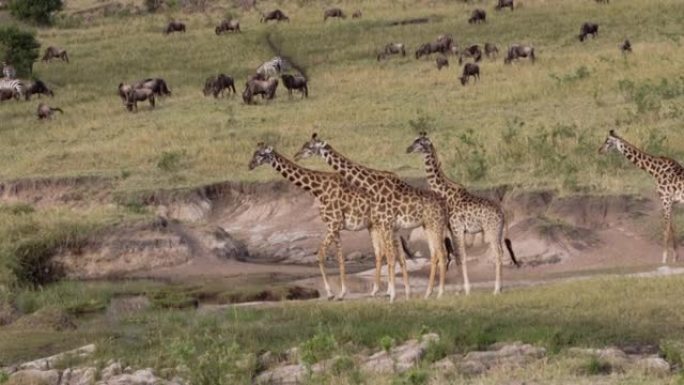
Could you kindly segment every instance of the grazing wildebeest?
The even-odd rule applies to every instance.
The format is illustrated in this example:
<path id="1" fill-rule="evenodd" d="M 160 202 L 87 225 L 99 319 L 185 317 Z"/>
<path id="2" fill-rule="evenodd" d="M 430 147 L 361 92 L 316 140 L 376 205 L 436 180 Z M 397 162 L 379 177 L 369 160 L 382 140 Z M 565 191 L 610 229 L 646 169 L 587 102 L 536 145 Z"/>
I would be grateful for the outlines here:
<path id="1" fill-rule="evenodd" d="M 266 23 L 271 20 L 274 20 L 278 22 L 283 21 L 288 21 L 289 23 L 289 18 L 279 9 L 278 9 L 262 14 L 262 18 L 261 18 L 260 22 L 265 23 Z"/>
<path id="2" fill-rule="evenodd" d="M 276 91 L 278 84 L 278 80 L 275 78 L 271 78 L 267 80 L 261 80 L 253 79 L 249 80 L 246 84 L 245 90 L 243 92 L 243 99 L 247 105 L 252 103 L 252 98 L 256 95 L 260 95 L 264 96 L 268 99 L 272 99 L 275 97 Z"/>
<path id="3" fill-rule="evenodd" d="M 384 49 L 384 53 L 388 55 L 395 54 L 400 54 L 400 52 L 402 56 L 406 56 L 405 48 L 404 44 L 400 43 L 389 43 L 385 45 Z"/>
<path id="4" fill-rule="evenodd" d="M 441 71 L 442 67 L 447 67 L 449 66 L 449 62 L 447 58 L 442 56 L 438 56 L 436 59 L 436 61 L 437 69 Z"/>
<path id="5" fill-rule="evenodd" d="M 514 0 L 498 0 L 498 2 L 496 6 L 495 5 L 495 9 L 500 10 L 504 8 L 509 7 L 513 12 L 514 8 Z"/>
<path id="6" fill-rule="evenodd" d="M 435 53 L 439 52 L 445 55 L 452 51 L 453 43 L 453 39 L 448 35 L 440 35 L 436 41 L 428 43 L 423 44 L 416 50 L 415 55 L 416 59 L 419 59 L 420 57 L 430 55 L 431 53 Z"/>
<path id="7" fill-rule="evenodd" d="M 173 32 L 185 32 L 186 28 L 185 24 L 179 21 L 174 20 L 169 22 L 165 30 L 165 34 L 169 34 Z"/>
<path id="8" fill-rule="evenodd" d="M 353 19 L 360 18 L 362 17 L 362 13 L 360 9 L 359 11 L 357 8 L 357 10 L 353 12 L 352 17 Z"/>
<path id="9" fill-rule="evenodd" d="M 476 9 L 472 11 L 471 16 L 468 20 L 468 23 L 472 24 L 477 23 L 486 23 L 486 11 L 482 9 Z"/>
<path id="10" fill-rule="evenodd" d="M 139 101 L 143 101 L 148 100 L 150 104 L 151 108 L 155 108 L 155 95 L 154 91 L 148 88 L 140 88 L 136 89 L 130 89 L 126 95 L 126 107 L 129 111 L 138 110 L 137 103 Z"/>
<path id="11" fill-rule="evenodd" d="M 467 84 L 468 80 L 471 76 L 477 80 L 479 80 L 480 74 L 480 70 L 478 65 L 473 63 L 466 63 L 463 68 L 463 72 L 461 77 L 459 78 L 461 82 L 464 86 Z"/>
<path id="12" fill-rule="evenodd" d="M 235 19 L 230 19 L 232 20 L 223 20 L 215 29 L 215 31 L 216 35 L 220 35 L 224 32 L 241 32 L 240 29 L 240 25 L 239 21 Z"/>
<path id="13" fill-rule="evenodd" d="M 463 64 L 463 58 L 473 58 L 475 62 L 479 62 L 481 60 L 482 56 L 482 51 L 479 45 L 478 44 L 474 44 L 474 45 L 469 46 L 464 49 L 460 52 L 459 59 L 459 64 Z"/>
<path id="14" fill-rule="evenodd" d="M 598 31 L 599 27 L 597 23 L 586 22 L 582 24 L 578 38 L 582 42 L 586 39 L 587 35 L 591 34 L 593 38 L 596 38 Z"/>
<path id="15" fill-rule="evenodd" d="M 46 95 L 51 97 L 55 96 L 54 95 L 53 91 L 47 87 L 45 83 L 40 80 L 36 79 L 33 84 L 26 89 L 25 100 L 30 100 L 31 96 L 36 94 L 41 95 Z"/>
<path id="16" fill-rule="evenodd" d="M 328 18 L 341 18 L 345 20 L 346 16 L 343 11 L 339 8 L 329 8 L 331 9 L 326 9 L 324 12 L 324 21 L 327 21 Z"/>
<path id="17" fill-rule="evenodd" d="M 286 70 L 287 64 L 285 60 L 278 56 L 263 63 L 255 70 L 256 74 L 261 75 L 265 78 L 273 77 L 279 75 L 282 71 Z"/>
<path id="18" fill-rule="evenodd" d="M 631 53 L 632 51 L 632 47 L 630 42 L 627 38 L 623 43 L 620 48 L 622 53 L 624 54 L 627 53 Z"/>
<path id="19" fill-rule="evenodd" d="M 20 96 L 18 92 L 14 89 L 2 88 L 4 89 L 0 89 L 0 101 L 2 101 L 9 100 L 13 98 L 19 101 L 20 97 Z"/>
<path id="20" fill-rule="evenodd" d="M 164 79 L 160 78 L 148 78 L 135 83 L 131 86 L 136 89 L 145 88 L 151 89 L 156 95 L 161 96 L 170 96 L 171 92 L 166 83 Z"/>
<path id="21" fill-rule="evenodd" d="M 52 118 L 52 114 L 56 111 L 63 113 L 63 112 L 64 111 L 59 108 L 53 108 L 43 103 L 40 103 L 37 108 L 37 116 L 39 120 L 47 119 L 51 119 Z"/>
<path id="22" fill-rule="evenodd" d="M 69 63 L 68 55 L 66 50 L 58 48 L 53 46 L 50 46 L 46 48 L 43 58 L 41 60 L 44 62 L 50 62 L 54 58 L 60 58 L 63 62 Z"/>
<path id="23" fill-rule="evenodd" d="M 126 104 L 128 92 L 134 88 L 132 86 L 128 84 L 120 83 L 118 87 L 118 93 L 124 104 Z"/>
<path id="24" fill-rule="evenodd" d="M 497 57 L 499 52 L 498 48 L 493 44 L 489 42 L 485 43 L 484 49 L 485 55 L 489 58 L 493 58 Z"/>
<path id="25" fill-rule="evenodd" d="M 215 77 L 211 77 L 206 80 L 203 92 L 205 96 L 211 93 L 217 99 L 219 95 L 223 96 L 226 89 L 230 92 L 232 91 L 236 95 L 236 91 L 233 78 L 222 73 Z"/>
<path id="26" fill-rule="evenodd" d="M 504 61 L 505 64 L 510 64 L 514 60 L 521 58 L 529 58 L 532 63 L 536 61 L 534 49 L 532 46 L 527 45 L 513 44 L 508 48 L 507 56 Z"/>
<path id="27" fill-rule="evenodd" d="M 304 76 L 298 75 L 283 74 L 281 77 L 283 82 L 283 84 L 288 91 L 290 96 L 292 96 L 292 91 L 295 90 L 301 91 L 302 97 L 308 97 L 308 87 L 307 80 Z"/>

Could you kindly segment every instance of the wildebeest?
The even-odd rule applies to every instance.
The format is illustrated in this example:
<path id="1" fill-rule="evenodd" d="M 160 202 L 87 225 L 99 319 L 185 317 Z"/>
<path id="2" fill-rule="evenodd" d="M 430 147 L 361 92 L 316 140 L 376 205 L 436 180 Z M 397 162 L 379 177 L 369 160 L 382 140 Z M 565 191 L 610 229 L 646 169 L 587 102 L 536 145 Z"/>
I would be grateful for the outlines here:
<path id="1" fill-rule="evenodd" d="M 482 51 L 479 45 L 478 44 L 474 44 L 474 45 L 469 46 L 464 49 L 460 52 L 459 59 L 459 64 L 463 64 L 463 58 L 473 58 L 475 62 L 479 62 L 481 60 L 482 56 Z"/>
<path id="2" fill-rule="evenodd" d="M 467 83 L 469 78 L 472 77 L 476 79 L 477 80 L 479 80 L 480 74 L 480 70 L 478 65 L 473 63 L 466 63 L 463 68 L 463 72 L 461 77 L 459 78 L 461 82 L 461 84 L 465 86 Z"/>
<path id="3" fill-rule="evenodd" d="M 118 87 L 118 94 L 122 100 L 123 103 L 126 104 L 127 96 L 128 92 L 134 88 L 130 84 L 120 83 Z"/>
<path id="4" fill-rule="evenodd" d="M 481 23 L 485 22 L 486 24 L 486 11 L 482 9 L 476 9 L 472 11 L 471 16 L 468 20 L 468 23 L 472 24 L 477 23 Z"/>
<path id="5" fill-rule="evenodd" d="M 598 3 L 604 3 L 608 4 L 609 2 L 609 0 L 594 0 Z"/>
<path id="6" fill-rule="evenodd" d="M 276 76 L 286 69 L 287 64 L 285 60 L 278 56 L 263 63 L 255 70 L 256 74 L 262 75 L 266 78 Z"/>
<path id="7" fill-rule="evenodd" d="M 268 99 L 272 99 L 275 97 L 276 91 L 278 84 L 278 80 L 275 78 L 271 78 L 266 80 L 251 79 L 247 81 L 245 89 L 243 92 L 243 99 L 247 105 L 252 103 L 252 98 L 256 95 L 260 95 L 264 96 Z"/>
<path id="8" fill-rule="evenodd" d="M 240 25 L 239 21 L 235 19 L 230 19 L 232 20 L 223 20 L 215 29 L 215 31 L 216 35 L 220 35 L 224 32 L 241 32 L 240 29 Z"/>
<path id="9" fill-rule="evenodd" d="M 598 31 L 599 27 L 598 24 L 589 22 L 584 22 L 586 23 L 583 23 L 580 29 L 580 33 L 578 37 L 581 42 L 585 40 L 588 35 L 591 34 L 593 38 L 596 38 Z"/>
<path id="10" fill-rule="evenodd" d="M 498 2 L 496 6 L 495 5 L 495 9 L 500 10 L 504 8 L 509 7 L 513 12 L 514 8 L 514 0 L 498 0 Z"/>
<path id="11" fill-rule="evenodd" d="M 213 76 L 206 80 L 203 92 L 205 96 L 209 95 L 211 93 L 217 99 L 219 95 L 223 96 L 226 89 L 230 92 L 232 91 L 236 95 L 236 91 L 233 78 L 222 73 L 215 77 Z"/>
<path id="12" fill-rule="evenodd" d="M 66 50 L 51 46 L 47 47 L 43 56 L 41 60 L 44 62 L 50 62 L 54 58 L 60 58 L 63 62 L 69 63 L 68 55 Z"/>
<path id="13" fill-rule="evenodd" d="M 13 98 L 19 101 L 20 97 L 19 91 L 18 93 L 16 89 L 12 89 L 4 88 L 0 90 L 0 101 L 2 101 L 9 100 Z"/>
<path id="14" fill-rule="evenodd" d="M 494 58 L 498 55 L 499 51 L 497 47 L 493 44 L 489 42 L 485 43 L 484 49 L 485 55 L 489 58 Z"/>
<path id="15" fill-rule="evenodd" d="M 385 45 L 384 50 L 383 52 L 388 55 L 396 54 L 400 54 L 404 57 L 406 55 L 405 48 L 404 44 L 400 43 L 389 43 Z"/>
<path id="16" fill-rule="evenodd" d="M 623 43 L 620 48 L 622 53 L 631 53 L 632 51 L 632 47 L 630 42 L 627 38 Z"/>
<path id="17" fill-rule="evenodd" d="M 283 21 L 288 21 L 289 23 L 289 18 L 279 9 L 275 9 L 275 10 L 262 14 L 262 18 L 261 18 L 260 22 L 265 23 L 266 23 L 271 20 L 274 20 L 278 22 Z"/>
<path id="18" fill-rule="evenodd" d="M 137 102 L 142 101 L 148 100 L 150 104 L 151 108 L 155 108 L 155 94 L 153 90 L 148 88 L 138 88 L 136 89 L 129 89 L 126 95 L 126 108 L 130 111 L 138 111 Z"/>
<path id="19" fill-rule="evenodd" d="M 346 16 L 343 11 L 339 8 L 329 8 L 324 11 L 324 21 L 327 21 L 328 18 L 341 18 L 345 20 Z"/>
<path id="20" fill-rule="evenodd" d="M 169 22 L 165 30 L 165 34 L 169 34 L 173 32 L 185 32 L 186 28 L 185 24 L 179 21 L 174 20 Z"/>
<path id="21" fill-rule="evenodd" d="M 142 80 L 135 83 L 132 86 L 134 89 L 147 88 L 153 91 L 156 95 L 161 96 L 170 96 L 171 92 L 166 83 L 164 79 L 160 78 L 149 78 Z"/>
<path id="22" fill-rule="evenodd" d="M 436 61 L 437 69 L 441 71 L 442 67 L 447 67 L 449 66 L 449 62 L 447 58 L 442 56 L 438 56 L 436 59 Z"/>
<path id="23" fill-rule="evenodd" d="M 514 60 L 521 58 L 529 58 L 532 63 L 534 63 L 536 59 L 535 56 L 534 47 L 527 45 L 513 44 L 508 48 L 507 56 L 504 60 L 504 64 L 510 64 Z"/>
<path id="24" fill-rule="evenodd" d="M 281 77 L 283 84 L 288 91 L 289 95 L 292 96 L 292 91 L 295 90 L 301 91 L 302 97 L 308 97 L 308 87 L 307 80 L 304 76 L 298 75 L 283 74 Z"/>
<path id="25" fill-rule="evenodd" d="M 353 12 L 352 17 L 354 19 L 363 17 L 362 16 L 362 11 L 357 9 L 357 10 Z"/>
<path id="26" fill-rule="evenodd" d="M 37 108 L 37 109 L 36 113 L 39 120 L 47 119 L 51 119 L 53 113 L 57 111 L 61 113 L 64 111 L 59 108 L 53 108 L 43 103 L 40 103 Z"/>
<path id="27" fill-rule="evenodd" d="M 419 59 L 420 57 L 429 55 L 432 53 L 436 53 L 438 52 L 446 55 L 447 53 L 451 51 L 453 44 L 453 39 L 448 35 L 440 35 L 436 41 L 428 43 L 423 44 L 416 50 L 415 55 L 416 59 Z"/>
<path id="28" fill-rule="evenodd" d="M 37 79 L 26 89 L 25 98 L 28 102 L 32 95 L 46 95 L 51 97 L 55 96 L 52 90 L 48 88 L 46 84 L 40 80 Z"/>

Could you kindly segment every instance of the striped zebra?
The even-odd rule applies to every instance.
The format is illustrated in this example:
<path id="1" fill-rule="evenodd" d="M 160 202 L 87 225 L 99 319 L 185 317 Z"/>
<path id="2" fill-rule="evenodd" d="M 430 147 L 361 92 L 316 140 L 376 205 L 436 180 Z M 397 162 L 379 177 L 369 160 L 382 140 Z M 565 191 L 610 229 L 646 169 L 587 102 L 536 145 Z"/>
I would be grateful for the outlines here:
<path id="1" fill-rule="evenodd" d="M 275 57 L 270 60 L 265 62 L 257 68 L 256 73 L 260 75 L 264 75 L 266 77 L 273 77 L 279 75 L 282 71 L 286 70 L 287 64 L 285 60 L 280 57 Z"/>
<path id="2" fill-rule="evenodd" d="M 15 79 L 16 77 L 16 71 L 13 66 L 9 65 L 5 62 L 2 62 L 2 73 L 4 78 L 7 79 Z"/>
<path id="3" fill-rule="evenodd" d="M 14 79 L 0 78 L 0 89 L 7 89 L 15 91 L 18 93 L 20 97 L 24 97 L 26 88 L 25 84 L 20 79 Z"/>

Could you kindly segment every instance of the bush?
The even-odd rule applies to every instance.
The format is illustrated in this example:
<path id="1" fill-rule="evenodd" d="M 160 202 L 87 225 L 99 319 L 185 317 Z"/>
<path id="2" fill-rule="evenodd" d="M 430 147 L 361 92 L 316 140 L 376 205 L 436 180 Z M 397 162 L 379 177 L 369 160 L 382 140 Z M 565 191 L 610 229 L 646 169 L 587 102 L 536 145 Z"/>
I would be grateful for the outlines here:
<path id="1" fill-rule="evenodd" d="M 37 60 L 39 56 L 39 51 L 40 45 L 36 40 L 34 32 L 24 31 L 12 25 L 7 27 L 0 27 L 0 56 L 6 61 L 15 67 L 18 76 L 26 76 L 31 74 L 33 62 Z"/>
<path id="2" fill-rule="evenodd" d="M 148 12 L 153 13 L 157 11 L 164 3 L 164 0 L 145 0 L 145 6 Z"/>
<path id="3" fill-rule="evenodd" d="M 12 0 L 9 5 L 9 8 L 12 15 L 23 20 L 29 20 L 37 23 L 43 25 L 51 24 L 52 20 L 52 13 L 61 10 L 63 6 L 62 0 Z"/>

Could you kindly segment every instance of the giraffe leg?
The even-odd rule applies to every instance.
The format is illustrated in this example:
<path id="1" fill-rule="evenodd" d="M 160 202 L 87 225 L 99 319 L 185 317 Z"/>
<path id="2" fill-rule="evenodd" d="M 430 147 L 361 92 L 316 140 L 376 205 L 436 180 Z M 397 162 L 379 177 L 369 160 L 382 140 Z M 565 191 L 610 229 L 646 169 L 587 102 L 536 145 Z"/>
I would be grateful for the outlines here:
<path id="1" fill-rule="evenodd" d="M 663 199 L 663 207 L 664 229 L 664 247 L 662 263 L 666 265 L 669 251 L 670 240 L 672 236 L 672 218 L 671 220 L 672 202 L 668 199 Z"/>
<path id="2" fill-rule="evenodd" d="M 395 290 L 395 275 L 396 255 L 396 251 L 394 247 L 394 241 L 393 232 L 389 229 L 383 229 L 383 245 L 384 253 L 387 257 L 388 269 L 388 281 L 389 289 L 388 291 L 389 295 L 390 303 L 393 303 L 396 295 Z"/>
<path id="3" fill-rule="evenodd" d="M 330 287 L 325 270 L 324 264 L 328 247 L 333 241 L 334 237 L 333 230 L 329 229 L 321 246 L 319 250 L 318 256 L 319 268 L 320 269 L 325 288 L 327 297 L 328 299 L 332 299 L 334 296 Z"/>
<path id="4" fill-rule="evenodd" d="M 434 242 L 436 243 L 436 247 L 437 257 L 439 265 L 440 271 L 440 279 L 437 298 L 439 298 L 443 295 L 445 287 L 446 273 L 446 250 L 443 241 L 444 237 L 441 233 L 439 236 L 435 237 Z"/>
<path id="5" fill-rule="evenodd" d="M 400 267 L 402 271 L 403 280 L 405 292 L 406 299 L 410 299 L 410 287 L 408 277 L 408 273 L 406 263 L 406 256 L 400 246 L 395 239 L 394 247 L 396 251 L 399 261 Z"/>
<path id="6" fill-rule="evenodd" d="M 434 242 L 430 241 L 428 243 L 430 254 L 430 270 L 427 288 L 426 290 L 425 297 L 426 299 L 429 298 L 432 293 L 434 285 L 435 277 L 436 270 L 438 261 L 437 258 Z M 432 235 L 428 234 L 428 235 L 429 238 Z"/>
<path id="7" fill-rule="evenodd" d="M 466 295 L 470 294 L 471 289 L 471 285 L 470 285 L 467 267 L 467 258 L 465 246 L 465 229 L 452 225 L 452 229 L 454 229 L 455 234 L 459 257 L 461 261 L 461 265 L 463 280 L 463 290 Z"/>
<path id="8" fill-rule="evenodd" d="M 337 296 L 336 300 L 342 300 L 346 294 L 347 289 L 346 288 L 346 276 L 345 261 L 344 257 L 342 253 L 341 245 L 339 236 L 335 239 L 336 249 L 336 253 L 339 265 L 340 281 L 341 282 L 340 291 Z"/>
<path id="9" fill-rule="evenodd" d="M 379 290 L 379 286 L 381 281 L 381 271 L 383 256 L 384 251 L 382 245 L 382 234 L 376 229 L 371 229 L 370 233 L 375 255 L 375 278 L 370 296 L 375 296 Z"/>
<path id="10" fill-rule="evenodd" d="M 670 224 L 670 234 L 672 241 L 673 253 L 673 262 L 677 262 L 678 258 L 678 247 L 677 234 L 675 226 L 673 221 L 671 221 Z"/>
<path id="11" fill-rule="evenodd" d="M 503 251 L 502 244 L 503 240 L 501 236 L 499 236 L 497 242 L 490 242 L 493 246 L 496 252 L 495 259 L 495 283 L 494 294 L 499 294 L 501 291 L 501 282 L 502 260 Z M 492 237 L 489 239 L 497 239 L 497 237 Z"/>

